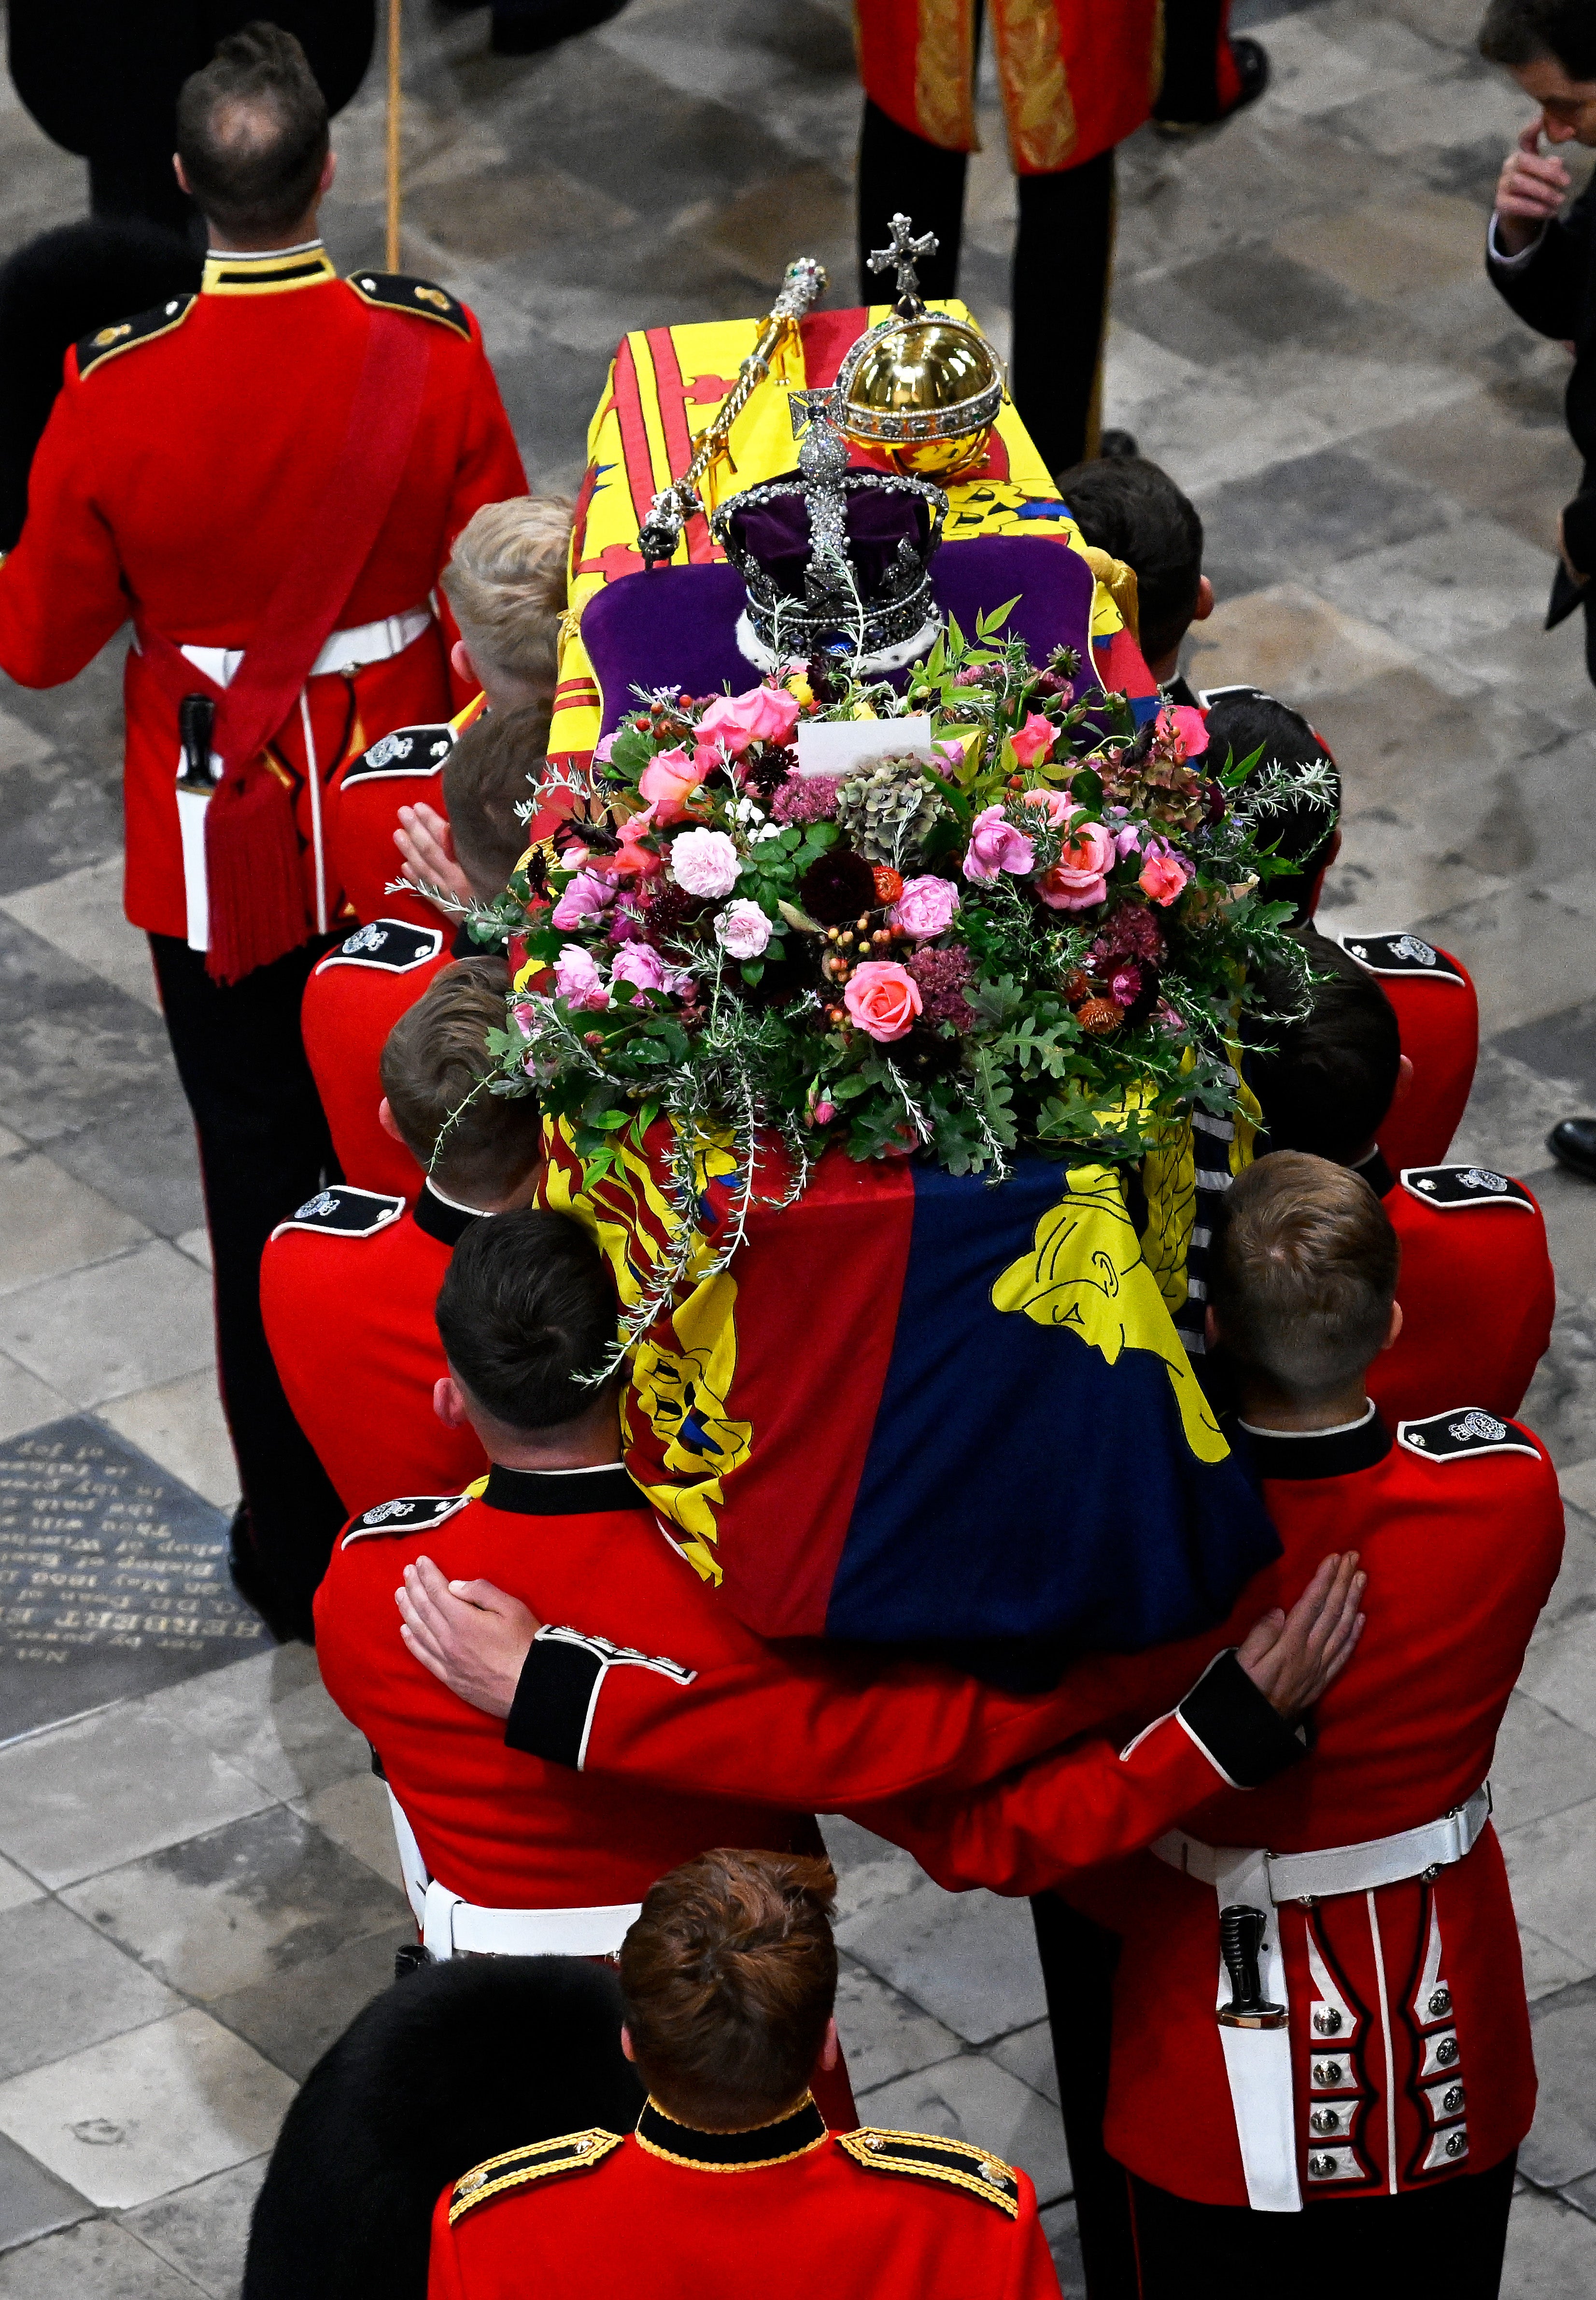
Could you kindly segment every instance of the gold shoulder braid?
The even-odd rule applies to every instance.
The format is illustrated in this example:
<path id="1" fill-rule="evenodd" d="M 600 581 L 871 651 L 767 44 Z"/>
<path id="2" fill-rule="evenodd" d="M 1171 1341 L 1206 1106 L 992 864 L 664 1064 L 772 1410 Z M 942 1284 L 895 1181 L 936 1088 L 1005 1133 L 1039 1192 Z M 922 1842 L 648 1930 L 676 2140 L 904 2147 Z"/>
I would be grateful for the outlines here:
<path id="1" fill-rule="evenodd" d="M 1003 2211 L 1011 2219 L 1018 2217 L 1018 2183 L 1013 2169 L 986 2150 L 938 2136 L 862 2127 L 855 2132 L 835 2135 L 838 2146 L 857 2163 L 870 2171 L 910 2175 L 962 2190 Z"/>
<path id="2" fill-rule="evenodd" d="M 620 2145 L 623 2137 L 595 2127 L 585 2130 L 535 2143 L 489 2159 L 463 2174 L 454 2184 L 448 2214 L 451 2227 L 468 2212 L 505 2193 L 553 2175 L 591 2171 Z"/>

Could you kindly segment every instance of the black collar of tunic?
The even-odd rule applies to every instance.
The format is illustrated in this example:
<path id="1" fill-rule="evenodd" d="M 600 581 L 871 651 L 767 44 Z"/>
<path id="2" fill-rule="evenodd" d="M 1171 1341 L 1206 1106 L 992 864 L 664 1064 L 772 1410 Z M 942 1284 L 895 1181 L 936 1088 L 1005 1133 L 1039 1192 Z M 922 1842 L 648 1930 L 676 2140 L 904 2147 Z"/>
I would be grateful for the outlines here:
<path id="1" fill-rule="evenodd" d="M 638 2142 L 649 2153 L 689 2167 L 721 2171 L 758 2169 L 787 2162 L 819 2146 L 827 2138 L 827 2127 L 812 2098 L 809 2095 L 791 2114 L 770 2123 L 743 2131 L 712 2131 L 685 2125 L 667 2114 L 651 2096 L 643 2110 L 635 2131 Z"/>
<path id="2" fill-rule="evenodd" d="M 412 1219 L 424 1234 L 452 1248 L 456 1246 L 473 1224 L 485 1217 L 481 1212 L 449 1203 L 435 1191 L 429 1183 L 424 1182 L 412 1208 Z"/>
<path id="3" fill-rule="evenodd" d="M 1366 1179 L 1377 1196 L 1383 1199 L 1396 1186 L 1396 1177 L 1377 1146 L 1352 1169 Z"/>
<path id="4" fill-rule="evenodd" d="M 493 1464 L 481 1497 L 485 1506 L 513 1513 L 553 1516 L 597 1514 L 648 1506 L 621 1462 L 615 1462 L 571 1471 L 538 1471 Z"/>
<path id="5" fill-rule="evenodd" d="M 1350 1428 L 1330 1431 L 1295 1434 L 1259 1431 L 1240 1425 L 1257 1474 L 1264 1479 L 1301 1480 L 1320 1479 L 1356 1473 L 1376 1465 L 1391 1452 L 1393 1441 L 1376 1408 L 1372 1408 L 1367 1418 Z"/>

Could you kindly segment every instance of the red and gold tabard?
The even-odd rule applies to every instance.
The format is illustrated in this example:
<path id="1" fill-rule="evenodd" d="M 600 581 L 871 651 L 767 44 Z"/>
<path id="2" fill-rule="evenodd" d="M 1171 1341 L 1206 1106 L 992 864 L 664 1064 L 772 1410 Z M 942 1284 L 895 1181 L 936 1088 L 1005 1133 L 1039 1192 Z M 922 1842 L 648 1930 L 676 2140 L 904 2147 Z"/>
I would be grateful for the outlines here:
<path id="1" fill-rule="evenodd" d="M 578 493 L 570 556 L 570 616 L 562 645 L 550 754 L 571 759 L 590 755 L 600 730 L 600 695 L 578 631 L 581 609 L 604 583 L 644 570 L 637 533 L 656 494 L 691 462 L 699 434 L 711 423 L 758 340 L 765 321 L 753 317 L 633 332 L 619 346 L 588 434 L 586 469 Z M 736 492 L 793 470 L 796 458 L 788 395 L 833 383 L 845 354 L 865 330 L 890 316 L 885 304 L 810 313 L 777 350 L 768 380 L 755 391 L 729 434 L 730 458 L 713 466 L 702 490 L 707 512 Z M 1090 556 L 1013 404 L 1005 395 L 983 463 L 949 485 L 948 540 L 998 534 L 1052 538 Z M 1155 687 L 1110 593 L 1100 580 L 1093 610 L 1093 640 L 1104 685 L 1149 696 Z M 702 517 L 686 522 L 675 564 L 723 561 Z M 927 306 L 968 321 L 967 306 L 952 298 Z M 855 446 L 855 462 L 872 461 Z"/>
<path id="2" fill-rule="evenodd" d="M 74 678 L 128 620 L 195 654 L 195 668 L 225 687 L 251 643 L 279 575 L 297 560 L 342 454 L 375 316 L 403 309 L 428 345 L 420 412 L 394 504 L 339 614 L 340 667 L 313 674 L 268 752 L 294 798 L 310 920 L 336 924 L 343 903 L 332 861 L 328 784 L 339 763 L 393 727 L 445 718 L 465 697 L 452 693 L 445 634 L 429 602 L 454 537 L 478 505 L 525 492 L 525 475 L 475 320 L 439 288 L 368 273 L 340 280 L 320 242 L 264 258 L 212 255 L 199 293 L 103 331 L 67 354 L 64 382 L 34 459 L 24 533 L 0 571 L 0 667 L 24 686 L 46 687 Z M 176 785 L 179 753 L 175 709 L 134 640 L 126 671 L 126 909 L 134 925 L 182 938 L 187 919 Z M 306 775 L 306 730 L 317 754 L 318 778 Z"/>
<path id="3" fill-rule="evenodd" d="M 1164 71 L 1162 0 L 986 0 L 1012 162 L 1021 175 L 1051 173 L 1080 165 L 1123 140 L 1148 120 Z M 977 0 L 854 0 L 860 76 L 868 95 L 897 125 L 945 149 L 968 152 L 978 148 L 974 97 Z"/>

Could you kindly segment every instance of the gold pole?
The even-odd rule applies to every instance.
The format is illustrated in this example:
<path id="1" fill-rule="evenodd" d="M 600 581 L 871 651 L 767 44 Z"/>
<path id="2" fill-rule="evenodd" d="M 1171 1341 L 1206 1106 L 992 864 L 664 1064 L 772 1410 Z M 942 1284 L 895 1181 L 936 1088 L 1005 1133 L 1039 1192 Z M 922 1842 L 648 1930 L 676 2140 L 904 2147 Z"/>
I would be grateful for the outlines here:
<path id="1" fill-rule="evenodd" d="M 401 68 L 402 0 L 388 0 L 387 21 L 387 196 L 386 268 L 391 274 L 400 269 L 400 198 L 402 101 Z"/>

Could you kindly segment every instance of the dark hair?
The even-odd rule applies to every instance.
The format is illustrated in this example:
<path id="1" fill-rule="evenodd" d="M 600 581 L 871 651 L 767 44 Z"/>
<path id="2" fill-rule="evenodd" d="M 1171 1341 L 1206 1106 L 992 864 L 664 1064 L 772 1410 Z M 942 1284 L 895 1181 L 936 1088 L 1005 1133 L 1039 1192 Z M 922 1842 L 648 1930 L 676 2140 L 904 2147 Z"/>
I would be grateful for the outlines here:
<path id="1" fill-rule="evenodd" d="M 531 1172 L 541 1156 L 541 1113 L 534 1096 L 498 1096 L 480 1086 L 495 1067 L 487 1047 L 487 1032 L 505 1028 L 508 970 L 503 959 L 485 954 L 454 962 L 441 971 L 392 1029 L 378 1060 L 382 1087 L 404 1145 L 445 1194 L 472 1202 L 479 1196 L 502 1197 Z"/>
<path id="2" fill-rule="evenodd" d="M 1559 63 L 1572 81 L 1596 81 L 1596 12 L 1587 0 L 1491 0 L 1478 38 L 1479 53 L 1487 60 L 1513 69 L 1548 58 Z"/>
<path id="3" fill-rule="evenodd" d="M 1190 625 L 1197 604 L 1204 540 L 1201 519 L 1190 500 L 1161 468 L 1143 457 L 1097 459 L 1060 473 L 1055 482 L 1085 540 L 1128 564 L 1137 578 L 1139 634 L 1143 654 L 1151 662 L 1173 652 Z"/>
<path id="4" fill-rule="evenodd" d="M 1286 1025 L 1260 1025 L 1271 1046 L 1250 1056 L 1246 1074 L 1260 1103 L 1272 1148 L 1302 1151 L 1344 1165 L 1366 1151 L 1392 1104 L 1401 1051 L 1396 1014 L 1378 980 L 1356 963 L 1339 946 L 1309 929 L 1300 935 L 1316 974 L 1328 977 L 1313 984 L 1310 1012 L 1304 1020 Z M 1278 1011 L 1288 991 L 1265 972 L 1264 995 Z"/>
<path id="5" fill-rule="evenodd" d="M 614 1291 L 598 1248 L 579 1226 L 563 1215 L 528 1208 L 475 1223 L 455 1248 L 436 1304 L 436 1323 L 452 1371 L 473 1400 L 506 1428 L 528 1434 L 576 1421 L 594 1401 L 594 1390 L 578 1386 L 578 1377 L 598 1371 L 618 1337 Z"/>
<path id="6" fill-rule="evenodd" d="M 478 896 L 486 901 L 501 893 L 528 844 L 527 826 L 515 811 L 534 800 L 535 788 L 546 764 L 552 702 L 541 699 L 508 713 L 487 712 L 462 733 L 445 761 L 442 779 L 444 802 L 456 858 Z"/>
<path id="7" fill-rule="evenodd" d="M 1209 1297 L 1225 1351 L 1241 1365 L 1256 1371 L 1296 1403 L 1309 1404 L 1334 1396 L 1368 1365 L 1384 1344 L 1398 1278 L 1401 1248 L 1386 1211 L 1363 1178 L 1342 1166 L 1294 1151 L 1280 1151 L 1257 1161 L 1235 1179 L 1223 1201 L 1209 1270 Z"/>
<path id="8" fill-rule="evenodd" d="M 184 81 L 177 101 L 177 149 L 194 196 L 205 217 L 231 230 L 265 237 L 296 224 L 312 203 L 328 149 L 328 105 L 298 40 L 274 24 L 257 21 L 220 41 L 212 62 Z"/>
<path id="9" fill-rule="evenodd" d="M 711 2129 L 747 2129 L 775 2119 L 799 2101 L 809 2083 L 835 2003 L 838 1962 L 831 1924 L 836 1881 L 828 1861 L 776 1852 L 719 1849 L 704 1854 L 670 1871 L 651 1888 L 619 1952 L 619 1978 L 628 2025 L 640 2071 L 662 2108 Z"/>
<path id="10" fill-rule="evenodd" d="M 1299 801 L 1258 818 L 1261 838 L 1298 867 L 1268 880 L 1268 899 L 1292 901 L 1298 926 L 1305 921 L 1315 880 L 1325 866 L 1338 825 L 1342 794 L 1334 754 L 1300 712 L 1256 688 L 1239 688 L 1218 692 L 1211 700 L 1207 721 L 1209 769 L 1218 771 L 1228 759 L 1238 762 L 1262 749 L 1259 763 L 1238 793 L 1238 804 L 1245 810 L 1249 788 L 1275 762 L 1289 767 L 1322 763 L 1329 768 L 1334 804 L 1330 810 Z"/>

